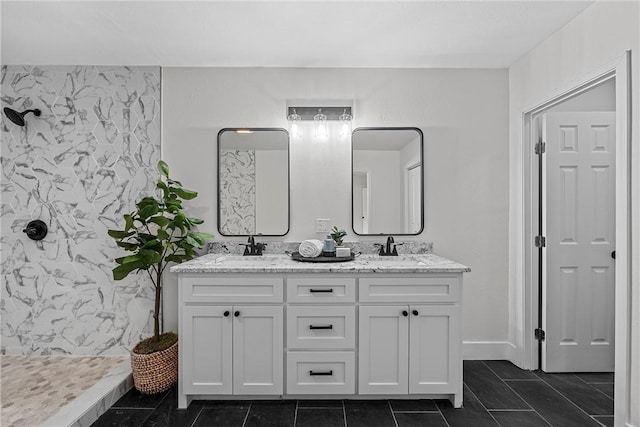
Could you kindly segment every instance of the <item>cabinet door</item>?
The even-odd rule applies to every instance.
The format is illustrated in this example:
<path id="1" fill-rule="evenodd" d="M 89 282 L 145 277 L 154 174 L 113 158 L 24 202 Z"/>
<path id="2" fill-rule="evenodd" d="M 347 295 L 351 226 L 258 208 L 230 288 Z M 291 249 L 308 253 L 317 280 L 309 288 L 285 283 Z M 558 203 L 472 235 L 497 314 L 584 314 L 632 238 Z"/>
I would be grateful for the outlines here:
<path id="1" fill-rule="evenodd" d="M 460 350 L 460 340 L 458 336 L 459 306 L 455 305 L 441 306 L 417 306 L 410 306 L 410 343 L 409 366 L 409 393 L 458 393 L 460 384 L 461 359 Z"/>
<path id="2" fill-rule="evenodd" d="M 181 368 L 181 379 L 183 386 L 183 392 L 187 394 L 231 394 L 232 390 L 232 319 L 230 306 L 184 306 L 183 311 L 183 333 L 180 337 L 180 346 L 182 347 L 180 364 Z"/>
<path id="3" fill-rule="evenodd" d="M 233 373 L 234 394 L 283 394 L 283 356 L 284 352 L 283 341 L 283 306 L 235 306 L 233 316 L 233 350 L 234 354 Z"/>
<path id="4" fill-rule="evenodd" d="M 408 306 L 360 306 L 359 313 L 359 394 L 406 394 L 408 390 L 408 327 L 409 317 L 405 316 L 408 311 Z"/>

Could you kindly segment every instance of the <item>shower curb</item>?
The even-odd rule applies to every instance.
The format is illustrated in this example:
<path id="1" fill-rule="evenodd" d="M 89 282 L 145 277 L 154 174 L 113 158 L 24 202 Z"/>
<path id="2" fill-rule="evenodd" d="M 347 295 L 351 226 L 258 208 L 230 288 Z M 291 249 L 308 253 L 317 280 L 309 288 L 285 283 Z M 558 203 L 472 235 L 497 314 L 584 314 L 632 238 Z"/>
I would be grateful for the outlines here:
<path id="1" fill-rule="evenodd" d="M 116 402 L 133 387 L 133 379 L 130 364 L 130 360 L 127 359 L 113 369 L 103 378 L 67 405 L 61 408 L 58 412 L 43 423 L 41 427 L 59 427 L 63 426 L 72 427 L 89 427 Z"/>

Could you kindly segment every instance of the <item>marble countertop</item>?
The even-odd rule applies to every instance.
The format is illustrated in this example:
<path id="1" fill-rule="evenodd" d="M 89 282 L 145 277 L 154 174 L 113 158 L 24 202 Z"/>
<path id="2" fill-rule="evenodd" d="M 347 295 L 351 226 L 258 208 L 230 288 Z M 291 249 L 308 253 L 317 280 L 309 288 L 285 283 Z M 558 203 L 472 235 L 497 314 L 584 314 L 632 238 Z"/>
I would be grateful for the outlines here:
<path id="1" fill-rule="evenodd" d="M 381 257 L 377 255 L 367 254 L 360 255 L 352 261 L 329 263 L 316 263 L 295 261 L 285 254 L 266 254 L 262 256 L 245 256 L 233 254 L 210 253 L 184 263 L 171 267 L 171 272 L 182 273 L 321 273 L 329 272 L 346 273 L 371 273 L 375 272 L 390 273 L 452 273 L 471 272 L 470 268 L 454 261 L 431 254 L 414 254 L 400 255 L 396 257 Z"/>

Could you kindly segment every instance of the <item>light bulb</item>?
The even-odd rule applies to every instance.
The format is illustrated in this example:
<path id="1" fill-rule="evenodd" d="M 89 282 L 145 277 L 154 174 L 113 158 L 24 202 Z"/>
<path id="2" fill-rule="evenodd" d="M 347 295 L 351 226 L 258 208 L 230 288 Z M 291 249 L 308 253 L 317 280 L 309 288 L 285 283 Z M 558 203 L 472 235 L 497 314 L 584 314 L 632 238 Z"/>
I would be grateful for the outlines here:
<path id="1" fill-rule="evenodd" d="M 301 133 L 300 124 L 301 116 L 297 113 L 295 109 L 293 109 L 291 114 L 289 114 L 287 118 L 291 122 L 290 127 L 290 131 L 293 138 L 299 138 L 301 137 Z"/>
<path id="2" fill-rule="evenodd" d="M 320 140 L 324 140 L 328 138 L 327 115 L 323 114 L 321 109 L 318 109 L 318 113 L 314 117 L 315 126 L 316 130 L 315 133 L 316 138 Z"/>
<path id="3" fill-rule="evenodd" d="M 351 125 L 352 115 L 348 113 L 346 109 L 345 108 L 343 112 L 339 117 L 339 118 L 341 125 L 340 135 L 342 138 L 346 138 L 350 135 L 351 131 Z"/>

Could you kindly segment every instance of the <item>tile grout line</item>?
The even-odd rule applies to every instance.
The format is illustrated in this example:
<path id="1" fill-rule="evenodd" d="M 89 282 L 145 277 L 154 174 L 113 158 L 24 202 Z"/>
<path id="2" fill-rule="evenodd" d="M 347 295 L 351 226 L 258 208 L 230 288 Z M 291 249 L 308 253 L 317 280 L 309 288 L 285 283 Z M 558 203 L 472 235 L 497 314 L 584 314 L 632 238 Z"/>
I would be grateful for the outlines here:
<path id="1" fill-rule="evenodd" d="M 191 427 L 194 427 L 197 421 L 201 415 L 202 412 L 204 408 L 204 405 L 203 405 L 198 412 L 191 425 Z M 192 401 L 191 405 L 193 403 Z"/>
<path id="2" fill-rule="evenodd" d="M 444 420 L 447 427 L 451 427 L 448 421 L 442 412 L 440 407 L 434 399 L 434 402 L 438 411 L 439 412 L 442 419 Z M 463 397 L 464 395 L 464 389 L 463 391 Z"/>
<path id="3" fill-rule="evenodd" d="M 544 417 L 525 399 L 510 386 L 507 381 L 504 380 L 483 361 L 483 364 L 506 385 L 509 389 L 510 390 L 527 404 L 531 409 L 533 411 L 545 422 L 549 425 L 553 427 L 551 423 Z M 526 380 L 527 381 L 543 381 L 538 377 L 540 379 L 534 380 L 536 379 Z M 512 381 L 516 381 L 518 380 L 514 380 Z"/>
<path id="4" fill-rule="evenodd" d="M 398 427 L 398 423 L 394 412 L 392 407 L 391 402 L 390 400 L 387 400 L 388 406 L 390 411 L 392 415 L 393 420 L 395 424 L 395 427 Z"/>
<path id="5" fill-rule="evenodd" d="M 494 421 L 495 422 L 497 426 L 502 426 L 501 425 L 498 421 L 493 415 L 486 407 L 484 404 L 473 391 L 467 384 L 467 388 L 469 391 L 476 399 L 484 409 Z M 463 387 L 463 395 L 464 393 L 464 385 Z"/>
<path id="6" fill-rule="evenodd" d="M 297 422 L 298 409 L 299 405 L 299 400 L 296 400 L 296 405 L 294 413 L 294 416 L 293 427 L 295 427 Z"/>
<path id="7" fill-rule="evenodd" d="M 345 406 L 344 400 L 345 399 L 341 400 L 342 404 L 343 416 L 344 426 L 347 427 L 346 409 Z"/>
<path id="8" fill-rule="evenodd" d="M 540 379 L 551 388 L 558 393 L 567 400 L 580 411 L 587 415 L 589 417 L 593 417 L 591 416 L 593 415 L 589 414 L 574 402 L 566 395 L 559 390 L 554 387 L 542 378 Z M 597 416 L 601 415 L 604 416 L 611 415 L 609 414 L 593 414 Z"/>
<path id="9" fill-rule="evenodd" d="M 251 401 L 248 408 L 246 413 L 245 416 L 244 421 L 243 419 L 242 427 L 244 427 L 248 418 L 250 412 L 252 408 L 253 402 L 254 401 Z"/>
<path id="10" fill-rule="evenodd" d="M 594 386 L 594 384 L 616 384 L 612 382 L 597 382 L 591 383 L 585 380 L 578 375 L 574 374 L 577 378 L 583 382 L 591 387 L 591 389 L 595 390 L 600 393 L 604 395 L 608 398 L 612 400 L 615 400 L 612 398 L 603 391 L 602 391 Z"/>

